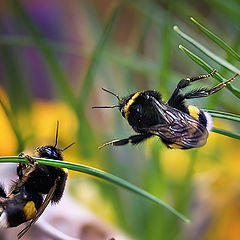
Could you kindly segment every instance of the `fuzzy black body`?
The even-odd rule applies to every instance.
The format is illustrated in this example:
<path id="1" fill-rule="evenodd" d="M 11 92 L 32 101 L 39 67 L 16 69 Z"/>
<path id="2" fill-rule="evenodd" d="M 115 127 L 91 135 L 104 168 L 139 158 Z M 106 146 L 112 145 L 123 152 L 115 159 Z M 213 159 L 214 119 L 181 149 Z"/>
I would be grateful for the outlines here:
<path id="1" fill-rule="evenodd" d="M 43 202 L 43 198 L 41 194 L 37 194 L 35 193 L 33 194 L 26 191 L 24 186 L 22 186 L 14 189 L 13 188 L 14 192 L 12 192 L 7 196 L 3 198 L 1 196 L 0 201 L 0 226 L 3 227 L 15 227 L 33 218 L 34 217 L 41 206 Z"/>
<path id="2" fill-rule="evenodd" d="M 113 108 L 118 107 L 122 115 L 137 134 L 124 139 L 114 140 L 104 144 L 100 148 L 108 145 L 119 146 L 124 145 L 129 143 L 136 144 L 140 143 L 152 136 L 158 136 L 167 147 L 172 148 L 187 149 L 201 147 L 207 142 L 208 134 L 212 126 L 212 120 L 210 115 L 197 107 L 192 105 L 187 105 L 185 101 L 188 99 L 206 97 L 211 95 L 219 91 L 236 78 L 237 74 L 228 80 L 217 85 L 210 89 L 203 88 L 182 94 L 180 90 L 190 85 L 192 82 L 212 76 L 216 71 L 215 69 L 212 73 L 189 78 L 182 79 L 178 84 L 176 88 L 173 92 L 168 102 L 164 102 L 159 92 L 152 90 L 140 91 L 121 99 L 115 94 L 103 88 L 103 90 L 117 97 L 119 101 L 118 105 L 113 106 L 93 107 L 96 108 Z"/>
<path id="3" fill-rule="evenodd" d="M 20 156 L 25 156 L 29 161 L 29 163 L 19 163 L 17 169 L 18 180 L 12 185 L 8 194 L 6 194 L 2 186 L 0 186 L 0 228 L 15 227 L 27 221 L 32 220 L 18 235 L 20 239 L 28 230 L 31 226 L 39 217 L 43 212 L 49 203 L 58 203 L 63 194 L 67 178 L 67 169 L 63 169 L 41 164 L 33 160 L 30 156 L 21 154 Z M 54 146 L 50 145 L 36 148 L 37 157 L 58 160 L 63 160 L 62 152 L 66 149 L 58 149 L 55 144 Z M 57 141 L 57 134 L 56 136 L 56 143 Z"/>
<path id="4" fill-rule="evenodd" d="M 56 203 L 61 199 L 65 186 L 67 178 L 67 173 L 65 169 L 58 168 L 41 164 L 35 162 L 33 166 L 34 169 L 27 174 L 27 178 L 24 183 L 27 192 L 33 193 L 48 194 L 50 190 L 56 182 L 56 188 L 52 197 L 51 202 Z M 36 149 L 38 158 L 45 158 L 59 160 L 63 160 L 62 151 L 53 146 L 49 145 L 47 146 L 39 147 Z M 19 163 L 18 170 L 21 181 L 22 175 L 26 178 L 25 174 L 20 173 L 21 171 L 25 171 Z"/>
<path id="5" fill-rule="evenodd" d="M 194 114 L 189 111 L 189 107 L 182 104 L 181 106 L 181 110 L 170 106 L 169 104 L 163 102 L 159 92 L 151 90 L 146 91 L 138 92 L 134 93 L 131 97 L 123 98 L 120 103 L 120 111 L 129 124 L 136 132 L 141 134 L 140 136 L 148 138 L 155 135 L 159 136 L 164 144 L 171 148 L 176 148 L 187 149 L 201 146 L 205 144 L 208 136 L 207 123 L 205 113 L 200 109 L 195 119 Z M 137 144 L 139 139 L 133 138 L 132 144 Z"/>

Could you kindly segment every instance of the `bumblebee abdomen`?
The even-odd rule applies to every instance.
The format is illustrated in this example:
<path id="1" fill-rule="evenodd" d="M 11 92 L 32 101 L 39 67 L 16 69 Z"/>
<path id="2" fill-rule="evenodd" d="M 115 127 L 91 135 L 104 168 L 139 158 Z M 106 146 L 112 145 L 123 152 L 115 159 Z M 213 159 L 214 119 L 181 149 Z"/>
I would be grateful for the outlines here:
<path id="1" fill-rule="evenodd" d="M 210 131 L 211 130 L 213 126 L 212 119 L 211 115 L 209 113 L 202 110 L 200 110 L 199 120 L 200 124 L 204 125 L 208 131 L 209 133 Z"/>
<path id="2" fill-rule="evenodd" d="M 23 208 L 23 210 L 25 218 L 27 221 L 34 218 L 36 216 L 37 212 L 37 210 L 34 202 L 32 201 L 28 201 Z"/>
<path id="3" fill-rule="evenodd" d="M 187 107 L 189 114 L 189 115 L 198 120 L 199 120 L 200 108 L 199 110 L 196 106 L 190 105 Z"/>
<path id="4" fill-rule="evenodd" d="M 34 218 L 35 217 L 38 210 L 42 204 L 43 200 L 42 196 L 39 194 L 30 194 L 26 192 L 24 187 L 20 189 L 18 189 L 18 193 L 14 195 L 12 194 L 6 197 L 2 203 L 0 203 L 0 228 L 14 227 Z"/>
<path id="5" fill-rule="evenodd" d="M 25 205 L 19 204 L 18 203 L 10 204 L 7 208 L 5 213 L 7 217 L 7 227 L 14 227 L 19 225 L 27 221 L 32 219 L 36 216 L 37 210 L 35 203 L 32 201 L 28 201 Z"/>
<path id="6" fill-rule="evenodd" d="M 191 116 L 199 121 L 199 125 L 200 124 L 207 128 L 208 132 L 211 130 L 212 126 L 212 119 L 209 113 L 206 112 L 202 110 L 197 108 L 196 106 L 190 105 L 186 108 L 188 108 L 189 114 Z"/>
<path id="7" fill-rule="evenodd" d="M 177 140 L 170 142 L 172 141 L 167 141 L 164 139 L 163 138 L 161 139 L 162 141 L 168 148 L 173 149 L 180 149 L 185 150 L 190 149 L 196 147 L 200 147 L 206 144 L 207 139 L 208 135 L 208 133 L 209 132 L 205 131 L 202 136 L 203 137 L 195 138 L 194 139 L 194 134 L 192 140 L 190 140 L 191 144 L 187 144 L 183 141 L 180 139 L 175 139 Z"/>
<path id="8" fill-rule="evenodd" d="M 19 225 L 27 221 L 23 209 L 24 205 L 21 203 L 13 203 L 10 201 L 6 201 L 5 204 L 3 212 L 1 213 L 0 220 L 0 227 L 5 228 L 10 227 L 14 227 Z"/>

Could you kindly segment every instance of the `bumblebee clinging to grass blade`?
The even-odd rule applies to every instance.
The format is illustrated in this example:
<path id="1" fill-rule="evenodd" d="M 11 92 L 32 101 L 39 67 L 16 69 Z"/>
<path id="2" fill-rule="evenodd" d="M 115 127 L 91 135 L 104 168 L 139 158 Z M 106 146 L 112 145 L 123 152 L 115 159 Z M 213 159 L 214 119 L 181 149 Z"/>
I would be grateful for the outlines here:
<path id="1" fill-rule="evenodd" d="M 110 106 L 97 106 L 92 108 L 118 108 L 122 115 L 137 134 L 124 139 L 114 140 L 104 144 L 100 148 L 108 145 L 119 146 L 131 143 L 135 145 L 153 136 L 157 136 L 161 138 L 162 142 L 169 148 L 186 149 L 201 147 L 206 143 L 210 129 L 211 131 L 212 123 L 211 116 L 206 112 L 192 105 L 186 105 L 184 100 L 189 99 L 205 97 L 209 96 L 219 91 L 236 78 L 238 74 L 235 75 L 226 81 L 222 82 L 210 89 L 203 88 L 191 91 L 183 94 L 179 91 L 184 88 L 189 86 L 192 82 L 207 78 L 213 75 L 217 71 L 215 70 L 209 74 L 188 78 L 182 79 L 178 84 L 167 103 L 163 102 L 159 92 L 152 90 L 141 91 L 134 93 L 127 97 L 121 99 L 115 94 L 106 89 L 102 89 L 118 98 L 118 105 Z"/>
<path id="2" fill-rule="evenodd" d="M 5 228 L 14 227 L 31 220 L 29 224 L 17 235 L 19 240 L 37 220 L 50 202 L 55 203 L 59 202 L 63 194 L 67 177 L 67 169 L 63 169 L 55 167 L 44 165 L 37 162 L 31 157 L 22 153 L 18 156 L 27 158 L 30 163 L 18 163 L 17 170 L 18 180 L 12 185 L 8 194 L 6 194 L 4 188 L 0 185 L 0 227 Z M 63 149 L 57 148 L 58 130 L 59 123 L 57 123 L 56 139 L 54 145 L 49 145 L 36 148 L 37 157 L 58 160 L 63 160 L 62 152 L 74 144 L 73 143 Z"/>

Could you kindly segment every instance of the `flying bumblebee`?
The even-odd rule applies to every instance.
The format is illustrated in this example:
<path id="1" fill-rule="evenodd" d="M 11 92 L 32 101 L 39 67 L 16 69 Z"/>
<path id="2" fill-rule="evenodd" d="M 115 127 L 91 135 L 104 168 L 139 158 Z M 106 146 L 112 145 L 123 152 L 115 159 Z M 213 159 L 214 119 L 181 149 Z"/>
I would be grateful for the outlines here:
<path id="1" fill-rule="evenodd" d="M 152 90 L 141 91 L 134 93 L 127 97 L 120 99 L 120 97 L 112 92 L 103 88 L 103 90 L 115 96 L 119 100 L 118 105 L 110 106 L 96 106 L 92 108 L 118 108 L 122 115 L 137 134 L 124 139 L 114 140 L 106 143 L 99 147 L 99 149 L 108 145 L 119 146 L 130 143 L 134 145 L 140 143 L 153 136 L 158 136 L 168 148 L 179 149 L 189 149 L 203 146 L 207 140 L 209 132 L 212 127 L 212 120 L 210 115 L 206 112 L 192 105 L 186 105 L 184 100 L 189 99 L 205 97 L 209 96 L 219 91 L 236 78 L 238 74 L 227 80 L 222 82 L 210 89 L 203 88 L 190 91 L 184 94 L 179 91 L 188 86 L 193 82 L 202 79 L 208 78 L 214 74 L 216 69 L 209 74 L 189 78 L 181 79 L 167 103 L 163 102 L 161 95 L 159 92 Z"/>
<path id="2" fill-rule="evenodd" d="M 3 228 L 14 227 L 31 220 L 29 224 L 17 235 L 19 240 L 30 228 L 37 220 L 50 202 L 55 203 L 59 202 L 63 194 L 67 177 L 67 169 L 63 169 L 55 167 L 44 165 L 37 162 L 30 156 L 23 153 L 18 156 L 27 158 L 30 163 L 18 163 L 17 170 L 18 180 L 12 185 L 8 194 L 7 194 L 2 186 L 0 186 L 0 227 Z M 74 144 L 73 143 L 63 149 L 57 148 L 58 130 L 59 123 L 57 123 L 56 139 L 54 145 L 49 145 L 36 148 L 37 157 L 59 160 L 63 160 L 62 152 Z"/>

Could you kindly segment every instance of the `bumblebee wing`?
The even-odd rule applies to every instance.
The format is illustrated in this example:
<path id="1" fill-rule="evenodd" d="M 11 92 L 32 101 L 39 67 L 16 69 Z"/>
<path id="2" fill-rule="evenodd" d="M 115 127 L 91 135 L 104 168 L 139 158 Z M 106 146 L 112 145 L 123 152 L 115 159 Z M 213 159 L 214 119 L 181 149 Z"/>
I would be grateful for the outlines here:
<path id="1" fill-rule="evenodd" d="M 19 240 L 31 227 L 38 219 L 44 211 L 50 202 L 53 197 L 54 193 L 56 189 L 57 184 L 57 180 L 56 180 L 53 186 L 50 190 L 45 199 L 42 205 L 39 209 L 37 213 L 36 214 L 36 215 L 26 227 L 18 233 L 17 237 L 18 237 Z"/>
<path id="2" fill-rule="evenodd" d="M 159 136 L 165 142 L 166 142 L 169 147 L 176 148 L 185 148 L 183 149 L 194 148 L 199 147 L 205 144 L 208 136 L 208 132 L 206 128 L 193 118 L 192 119 L 189 115 L 189 118 L 182 120 L 184 119 L 176 119 L 178 120 L 171 123 L 154 125 L 144 130 L 150 133 Z M 175 144 L 172 147 L 171 144 Z"/>

